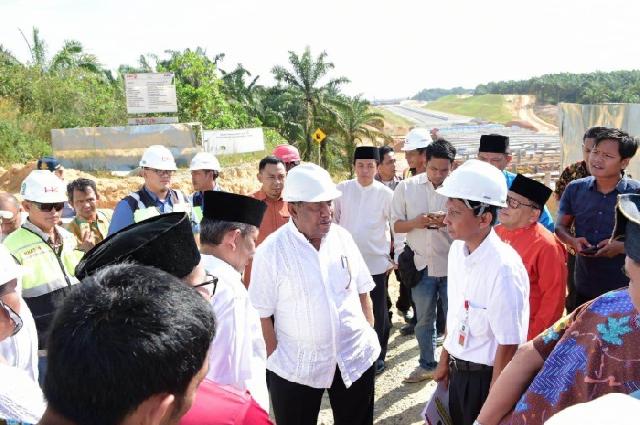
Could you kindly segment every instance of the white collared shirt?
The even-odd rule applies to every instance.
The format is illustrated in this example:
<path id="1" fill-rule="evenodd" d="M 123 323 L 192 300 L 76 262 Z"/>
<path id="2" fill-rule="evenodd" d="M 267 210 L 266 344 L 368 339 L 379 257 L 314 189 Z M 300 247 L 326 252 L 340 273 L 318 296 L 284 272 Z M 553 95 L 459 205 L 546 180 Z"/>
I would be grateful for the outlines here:
<path id="1" fill-rule="evenodd" d="M 391 232 L 390 221 L 391 202 L 393 197 L 393 191 L 381 183 L 375 180 L 369 185 L 364 187 L 354 179 L 339 183 L 336 188 L 342 192 L 342 196 L 334 200 L 334 221 L 350 232 L 360 251 L 369 270 L 372 275 L 382 274 L 394 266 L 390 256 Z"/>
<path id="2" fill-rule="evenodd" d="M 359 294 L 369 293 L 375 285 L 358 249 L 349 233 L 338 225 L 333 224 L 317 251 L 298 230 L 292 220 L 264 239 L 254 256 L 249 297 L 263 319 L 274 315 L 277 347 L 267 360 L 267 368 L 286 380 L 315 388 L 330 388 L 338 365 L 345 387 L 350 387 L 376 360 L 380 352 L 380 347 L 375 331 L 366 320 L 361 306 Z"/>
<path id="3" fill-rule="evenodd" d="M 8 365 L 18 368 L 26 372 L 31 379 L 36 382 L 38 381 L 38 336 L 36 326 L 31 312 L 27 304 L 21 296 L 19 297 L 20 309 L 18 313 L 22 320 L 23 325 L 20 331 L 15 335 L 0 341 L 0 355 L 7 361 Z"/>
<path id="4" fill-rule="evenodd" d="M 514 249 L 500 240 L 492 228 L 490 233 L 470 255 L 465 242 L 457 240 L 452 243 L 449 255 L 447 332 L 444 347 L 450 354 L 459 359 L 493 366 L 498 345 L 512 345 L 526 342 L 529 319 L 529 279 L 525 268 L 520 257 Z M 462 348 L 458 342 L 460 325 L 465 316 L 465 300 L 469 300 L 468 325 L 468 345 Z"/>
<path id="5" fill-rule="evenodd" d="M 447 197 L 436 193 L 433 185 L 427 178 L 426 173 L 422 173 L 400 182 L 394 192 L 392 204 L 392 222 L 411 220 L 422 214 L 438 212 L 445 212 Z M 428 276 L 439 277 L 447 276 L 447 260 L 450 246 L 452 241 L 445 227 L 437 229 L 414 229 L 406 234 L 406 242 L 414 252 L 414 261 L 417 271 L 428 267 Z"/>
<path id="6" fill-rule="evenodd" d="M 216 321 L 216 332 L 209 353 L 209 370 L 206 378 L 220 384 L 230 385 L 241 390 L 248 390 L 264 410 L 269 412 L 269 397 L 266 385 L 266 348 L 262 333 L 260 319 L 257 312 L 252 306 L 240 275 L 231 265 L 213 255 L 202 255 L 202 264 L 208 273 L 218 278 L 217 288 L 211 302 Z"/>

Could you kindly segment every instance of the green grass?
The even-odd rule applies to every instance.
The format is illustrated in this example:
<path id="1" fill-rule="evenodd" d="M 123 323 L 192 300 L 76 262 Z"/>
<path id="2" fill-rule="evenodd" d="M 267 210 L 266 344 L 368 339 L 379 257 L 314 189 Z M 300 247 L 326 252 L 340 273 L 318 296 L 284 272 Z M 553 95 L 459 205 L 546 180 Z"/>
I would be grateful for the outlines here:
<path id="1" fill-rule="evenodd" d="M 501 95 L 488 94 L 488 95 L 471 96 L 462 98 L 455 95 L 444 96 L 433 102 L 428 103 L 424 108 L 454 114 L 469 116 L 503 124 L 514 119 L 508 106 L 505 98 Z"/>
<path id="2" fill-rule="evenodd" d="M 399 127 L 410 127 L 415 125 L 414 122 L 396 114 L 395 114 L 384 108 L 378 107 L 371 107 L 372 111 L 379 113 L 383 116 L 384 121 L 389 125 Z"/>

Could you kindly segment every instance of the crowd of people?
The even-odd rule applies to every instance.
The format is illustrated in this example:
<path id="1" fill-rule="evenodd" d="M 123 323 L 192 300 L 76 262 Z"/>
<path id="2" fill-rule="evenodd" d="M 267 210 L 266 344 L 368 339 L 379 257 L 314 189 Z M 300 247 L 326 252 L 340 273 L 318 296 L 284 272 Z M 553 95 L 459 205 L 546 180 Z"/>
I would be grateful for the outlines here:
<path id="1" fill-rule="evenodd" d="M 385 371 L 393 304 L 406 322 L 401 334 L 414 334 L 419 348 L 418 364 L 404 380 L 407 385 L 433 379 L 448 388 L 448 414 L 453 425 L 540 424 L 560 412 L 571 421 L 572 407 L 612 393 L 640 396 L 640 312 L 640 183 L 624 172 L 637 150 L 637 140 L 616 128 L 592 127 L 582 138 L 583 160 L 566 168 L 554 188 L 559 207 L 555 220 L 545 205 L 554 192 L 539 181 L 509 171 L 512 157 L 508 137 L 495 134 L 481 136 L 477 158 L 458 163 L 455 146 L 433 130 L 411 129 L 402 148 L 410 169 L 401 178 L 392 147 L 359 146 L 353 156 L 355 178 L 335 184 L 326 169 L 302 161 L 295 146 L 281 145 L 259 162 L 257 173 L 260 190 L 247 196 L 226 192 L 217 181 L 223 170 L 215 156 L 201 151 L 190 162 L 193 190 L 190 196 L 171 185 L 177 167 L 170 150 L 157 144 L 146 149 L 139 162 L 144 185 L 118 202 L 114 211 L 99 209 L 100 189 L 91 179 L 81 178 L 65 184 L 63 167 L 54 157 L 43 157 L 22 183 L 19 197 L 0 191 L 0 423 L 60 425 L 119 424 L 316 424 L 323 394 L 327 391 L 336 425 L 373 424 L 375 377 Z M 400 284 L 398 300 L 388 297 L 391 273 Z"/>

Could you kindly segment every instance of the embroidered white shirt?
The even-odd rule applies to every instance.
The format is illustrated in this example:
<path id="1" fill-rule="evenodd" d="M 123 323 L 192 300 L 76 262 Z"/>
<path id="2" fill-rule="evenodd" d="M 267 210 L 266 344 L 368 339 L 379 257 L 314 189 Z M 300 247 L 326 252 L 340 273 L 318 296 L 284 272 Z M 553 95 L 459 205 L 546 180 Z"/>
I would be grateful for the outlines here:
<path id="1" fill-rule="evenodd" d="M 435 192 L 434 186 L 428 179 L 425 172 L 401 181 L 395 189 L 392 204 L 392 222 L 411 220 L 422 214 L 438 212 L 444 212 L 447 198 Z M 439 277 L 447 276 L 447 261 L 449 249 L 452 241 L 447 232 L 446 227 L 436 229 L 414 229 L 406 234 L 406 242 L 414 252 L 414 261 L 417 271 L 428 267 L 428 276 Z"/>
<path id="2" fill-rule="evenodd" d="M 502 242 L 493 229 L 483 242 L 470 254 L 463 241 L 457 240 L 452 243 L 449 256 L 448 293 L 447 336 L 443 346 L 450 354 L 459 359 L 493 366 L 498 345 L 512 345 L 526 342 L 529 319 L 529 279 L 525 268 L 520 257 L 512 247 Z M 467 347 L 462 347 L 458 342 L 460 325 L 465 317 L 465 300 L 469 301 Z"/>
<path id="3" fill-rule="evenodd" d="M 213 255 L 202 255 L 202 262 L 206 271 L 219 279 L 217 287 L 211 302 L 216 321 L 216 333 L 210 349 L 208 379 L 220 384 L 230 385 L 242 390 L 248 390 L 264 410 L 269 412 L 269 397 L 266 385 L 266 349 L 259 317 L 257 311 L 253 308 L 241 279 L 241 275 L 231 265 Z"/>
<path id="4" fill-rule="evenodd" d="M 391 239 L 391 203 L 393 196 L 393 191 L 375 179 L 372 184 L 364 187 L 355 179 L 342 182 L 336 188 L 342 192 L 342 196 L 334 200 L 334 221 L 349 231 L 357 245 L 369 270 L 372 275 L 382 274 L 394 266 L 390 257 Z M 401 242 L 402 238 L 396 238 L 396 242 Z"/>
<path id="5" fill-rule="evenodd" d="M 358 249 L 349 233 L 338 225 L 333 224 L 317 251 L 297 229 L 294 222 L 290 221 L 266 238 L 258 248 L 254 257 L 249 290 L 249 297 L 263 319 L 274 315 L 277 347 L 267 360 L 267 368 L 286 380 L 315 388 L 330 388 L 338 365 L 345 386 L 350 387 L 376 360 L 380 352 L 380 347 L 375 331 L 367 322 L 361 307 L 359 294 L 369 293 L 375 285 Z"/>

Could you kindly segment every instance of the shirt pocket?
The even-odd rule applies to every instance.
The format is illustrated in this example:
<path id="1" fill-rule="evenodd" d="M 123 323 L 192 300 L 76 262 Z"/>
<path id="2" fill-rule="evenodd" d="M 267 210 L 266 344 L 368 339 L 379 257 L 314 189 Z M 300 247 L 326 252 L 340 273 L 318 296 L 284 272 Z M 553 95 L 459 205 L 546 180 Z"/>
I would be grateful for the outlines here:
<path id="1" fill-rule="evenodd" d="M 469 309 L 469 331 L 472 336 L 477 337 L 481 337 L 487 335 L 489 331 L 489 320 L 486 308 L 475 306 L 471 306 Z"/>
<path id="2" fill-rule="evenodd" d="M 330 269 L 328 278 L 332 289 L 335 295 L 344 296 L 348 294 L 351 288 L 355 283 L 353 280 L 353 268 L 350 259 L 344 255 L 340 255 L 333 263 Z"/>

